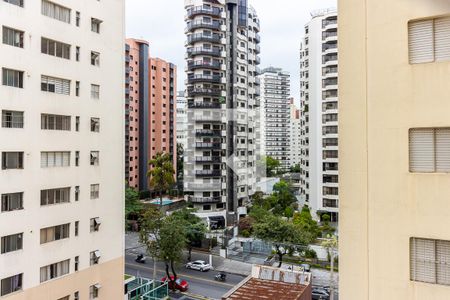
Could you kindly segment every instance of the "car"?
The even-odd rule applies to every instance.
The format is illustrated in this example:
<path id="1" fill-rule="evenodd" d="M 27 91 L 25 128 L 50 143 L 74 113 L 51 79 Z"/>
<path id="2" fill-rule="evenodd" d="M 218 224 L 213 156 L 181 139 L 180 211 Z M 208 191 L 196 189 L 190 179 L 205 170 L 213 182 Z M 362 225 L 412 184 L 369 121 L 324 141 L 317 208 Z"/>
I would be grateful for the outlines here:
<path id="1" fill-rule="evenodd" d="M 198 270 L 202 272 L 205 271 L 211 270 L 212 268 L 212 266 L 204 261 L 200 260 L 195 260 L 197 261 L 189 262 L 186 264 L 186 268 L 189 269 Z"/>
<path id="2" fill-rule="evenodd" d="M 311 266 L 308 264 L 305 263 L 300 265 L 303 269 L 305 272 L 311 272 Z"/>
<path id="3" fill-rule="evenodd" d="M 312 291 L 312 300 L 329 300 L 330 296 L 328 292 L 325 289 L 321 288 L 313 288 Z"/>
<path id="4" fill-rule="evenodd" d="M 166 278 L 168 277 L 163 277 L 161 280 L 161 282 L 166 282 L 167 280 L 169 289 L 174 289 L 173 283 L 174 285 L 175 283 L 175 289 L 180 290 L 178 291 L 184 292 L 188 290 L 189 286 L 188 282 L 185 280 L 178 278 L 174 281 L 174 276 L 170 276 L 170 281 Z"/>

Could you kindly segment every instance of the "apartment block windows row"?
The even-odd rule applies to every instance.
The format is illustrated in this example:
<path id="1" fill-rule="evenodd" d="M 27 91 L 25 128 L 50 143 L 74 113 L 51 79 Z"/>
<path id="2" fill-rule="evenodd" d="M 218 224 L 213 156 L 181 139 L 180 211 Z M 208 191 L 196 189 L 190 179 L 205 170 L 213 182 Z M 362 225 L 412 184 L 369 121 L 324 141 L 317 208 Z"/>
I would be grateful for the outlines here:
<path id="1" fill-rule="evenodd" d="M 70 9 L 52 2 L 46 0 L 42 0 L 42 4 L 41 9 L 42 15 L 44 15 L 57 20 L 70 24 L 71 16 L 71 11 Z"/>
<path id="2" fill-rule="evenodd" d="M 19 111 L 3 110 L 2 111 L 2 127 L 5 128 L 23 128 L 24 126 L 24 112 Z"/>
<path id="3" fill-rule="evenodd" d="M 70 55 L 71 45 L 49 39 L 42 37 L 41 40 L 41 53 L 66 59 L 70 59 Z"/>
<path id="4" fill-rule="evenodd" d="M 41 283 L 52 279 L 60 277 L 69 273 L 70 265 L 70 259 L 48 265 L 40 268 L 40 281 Z"/>
<path id="5" fill-rule="evenodd" d="M 410 278 L 412 281 L 416 281 L 434 284 L 450 285 L 450 241 L 439 240 L 418 238 L 410 238 Z"/>
<path id="6" fill-rule="evenodd" d="M 0 296 L 3 296 L 22 290 L 23 286 L 23 273 L 19 274 L 2 279 L 1 278 L 0 285 Z"/>
<path id="7" fill-rule="evenodd" d="M 23 48 L 24 46 L 24 32 L 19 30 L 3 26 L 2 29 L 2 38 L 3 44 L 10 45 L 16 47 Z"/>
<path id="8" fill-rule="evenodd" d="M 450 128 L 416 128 L 414 129 L 410 129 L 409 134 L 409 166 L 410 172 L 450 172 Z"/>
<path id="9" fill-rule="evenodd" d="M 1 212 L 7 212 L 24 209 L 23 208 L 23 193 L 21 192 L 18 192 L 14 193 L 9 193 L 1 194 Z"/>
<path id="10" fill-rule="evenodd" d="M 41 129 L 46 130 L 59 130 L 70 131 L 71 129 L 71 117 L 69 116 L 61 115 L 45 114 L 41 114 Z"/>
<path id="11" fill-rule="evenodd" d="M 450 17 L 442 17 L 433 19 L 414 21 L 410 21 L 408 25 L 409 47 L 409 61 L 411 64 L 435 62 L 436 61 L 446 61 L 450 60 Z"/>
<path id="12" fill-rule="evenodd" d="M 43 244 L 62 239 L 69 238 L 70 232 L 70 223 L 69 223 L 61 225 L 44 228 L 40 230 L 40 244 Z"/>

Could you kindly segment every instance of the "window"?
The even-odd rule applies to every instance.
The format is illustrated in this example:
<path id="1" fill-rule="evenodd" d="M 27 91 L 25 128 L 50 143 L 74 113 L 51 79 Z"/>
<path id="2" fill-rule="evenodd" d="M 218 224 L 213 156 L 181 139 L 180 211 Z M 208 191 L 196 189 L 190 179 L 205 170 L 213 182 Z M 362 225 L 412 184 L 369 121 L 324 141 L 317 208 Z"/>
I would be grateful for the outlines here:
<path id="1" fill-rule="evenodd" d="M 76 14 L 76 26 L 79 27 L 80 25 L 80 12 L 77 11 Z"/>
<path id="2" fill-rule="evenodd" d="M 96 33 L 100 33 L 100 24 L 103 22 L 100 20 L 95 18 L 91 18 L 91 31 Z"/>
<path id="3" fill-rule="evenodd" d="M 99 263 L 100 257 L 100 252 L 99 250 L 95 250 L 95 251 L 90 252 L 90 264 L 91 266 Z"/>
<path id="4" fill-rule="evenodd" d="M 78 236 L 79 232 L 79 221 L 75 221 L 75 226 L 74 235 L 77 236 Z"/>
<path id="5" fill-rule="evenodd" d="M 41 129 L 44 130 L 61 130 L 70 131 L 71 129 L 71 117 L 69 116 L 59 115 L 45 114 L 41 114 Z"/>
<path id="6" fill-rule="evenodd" d="M 67 187 L 63 188 L 51 189 L 41 190 L 40 202 L 41 200 L 41 206 L 51 205 L 55 204 L 68 203 L 70 202 L 70 187 Z"/>
<path id="7" fill-rule="evenodd" d="M 100 119 L 98 118 L 91 117 L 91 132 L 99 132 L 100 124 Z"/>
<path id="8" fill-rule="evenodd" d="M 42 0 L 42 4 L 41 11 L 42 15 L 44 15 L 57 20 L 71 24 L 70 23 L 70 9 L 46 0 Z"/>
<path id="9" fill-rule="evenodd" d="M 1 254 L 2 254 L 14 251 L 21 250 L 23 246 L 23 233 L 17 233 L 19 234 L 15 234 L 1 237 Z"/>
<path id="10" fill-rule="evenodd" d="M 2 84 L 6 86 L 16 87 L 19 88 L 23 88 L 23 71 L 19 71 L 10 69 L 2 68 Z"/>
<path id="11" fill-rule="evenodd" d="M 445 61 L 450 60 L 450 17 L 443 17 L 439 18 L 416 21 L 410 21 L 408 25 L 409 43 L 409 62 L 412 64 L 433 62 L 436 61 Z"/>
<path id="12" fill-rule="evenodd" d="M 203 210 L 211 210 L 211 205 L 203 205 Z"/>
<path id="13" fill-rule="evenodd" d="M 450 241 L 415 238 L 410 238 L 410 278 L 412 281 L 416 281 L 437 284 L 450 285 Z"/>
<path id="14" fill-rule="evenodd" d="M 80 47 L 78 46 L 76 46 L 76 61 L 79 61 L 80 59 Z"/>
<path id="15" fill-rule="evenodd" d="M 44 228 L 40 230 L 40 244 L 43 244 L 57 240 L 66 239 L 64 238 L 69 238 L 70 234 L 70 223 L 69 223 L 67 224 L 66 224 L 55 226 Z"/>
<path id="16" fill-rule="evenodd" d="M 24 32 L 22 31 L 7 27 L 3 26 L 2 34 L 3 38 L 3 44 L 5 44 L 13 46 L 22 48 L 24 47 L 23 40 L 24 36 Z"/>
<path id="17" fill-rule="evenodd" d="M 5 128 L 23 128 L 24 125 L 23 112 L 18 111 L 2 110 L 2 127 Z"/>
<path id="18" fill-rule="evenodd" d="M 70 59 L 70 53 L 71 45 L 60 42 L 41 37 L 41 53 L 66 59 Z"/>
<path id="19" fill-rule="evenodd" d="M 2 152 L 2 169 L 23 169 L 23 152 Z"/>
<path id="20" fill-rule="evenodd" d="M 41 166 L 42 168 L 53 167 L 65 167 L 70 166 L 70 152 L 41 152 Z"/>
<path id="21" fill-rule="evenodd" d="M 99 184 L 91 184 L 90 187 L 90 199 L 98 199 L 99 197 Z"/>
<path id="22" fill-rule="evenodd" d="M 97 166 L 99 165 L 99 151 L 91 151 L 90 154 L 90 165 Z"/>
<path id="23" fill-rule="evenodd" d="M 74 268 L 75 272 L 79 270 L 79 256 L 76 256 L 74 260 Z"/>
<path id="24" fill-rule="evenodd" d="M 79 166 L 80 154 L 80 152 L 79 151 L 75 151 L 75 166 Z"/>
<path id="25" fill-rule="evenodd" d="M 410 172 L 450 172 L 450 128 L 417 128 L 415 129 L 410 129 L 409 134 L 409 166 Z"/>
<path id="26" fill-rule="evenodd" d="M 79 201 L 80 188 L 79 186 L 75 186 L 75 201 Z"/>
<path id="27" fill-rule="evenodd" d="M 2 194 L 1 197 L 1 212 L 6 212 L 23 209 L 23 195 L 22 191 L 17 193 L 12 193 Z"/>
<path id="28" fill-rule="evenodd" d="M 77 127 L 75 127 L 77 132 L 79 131 L 80 119 L 80 117 L 78 116 L 76 116 L 75 126 Z"/>
<path id="29" fill-rule="evenodd" d="M 76 81 L 75 86 L 75 95 L 78 97 L 80 94 L 80 82 L 78 81 Z"/>
<path id="30" fill-rule="evenodd" d="M 95 99 L 99 99 L 100 86 L 99 85 L 91 84 L 91 98 Z"/>
<path id="31" fill-rule="evenodd" d="M 48 265 L 40 268 L 40 281 L 41 283 L 52 279 L 60 277 L 69 273 L 70 263 L 70 259 Z"/>
<path id="32" fill-rule="evenodd" d="M 101 287 L 101 285 L 100 284 L 97 284 L 90 286 L 90 299 L 94 299 L 98 298 L 99 294 L 99 290 Z"/>
<path id="33" fill-rule="evenodd" d="M 21 290 L 22 290 L 22 287 L 23 273 L 16 275 L 2 279 L 0 284 L 1 286 L 1 291 L 0 296 L 4 296 L 11 293 Z"/>
<path id="34" fill-rule="evenodd" d="M 15 5 L 22 7 L 23 7 L 23 0 L 2 0 L 5 2 Z"/>
<path id="35" fill-rule="evenodd" d="M 70 95 L 70 80 L 53 77 L 42 75 L 41 76 L 41 90 L 43 91 L 55 93 L 57 94 Z"/>
<path id="36" fill-rule="evenodd" d="M 79 292 L 78 291 L 74 293 L 74 300 L 79 300 L 80 299 L 79 296 Z"/>
<path id="37" fill-rule="evenodd" d="M 100 64 L 100 53 L 92 51 L 91 52 L 91 65 L 95 66 L 99 66 Z"/>
<path id="38" fill-rule="evenodd" d="M 96 218 L 91 218 L 90 221 L 90 232 L 99 231 L 99 228 L 101 224 L 100 220 L 97 216 Z"/>

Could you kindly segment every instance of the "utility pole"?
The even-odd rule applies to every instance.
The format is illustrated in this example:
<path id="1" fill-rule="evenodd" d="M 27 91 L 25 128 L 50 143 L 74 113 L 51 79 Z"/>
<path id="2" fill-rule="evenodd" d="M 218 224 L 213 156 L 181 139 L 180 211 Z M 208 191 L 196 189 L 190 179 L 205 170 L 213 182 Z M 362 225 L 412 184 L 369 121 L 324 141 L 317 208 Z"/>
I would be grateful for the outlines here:
<path id="1" fill-rule="evenodd" d="M 335 251 L 338 247 L 338 240 L 336 236 L 335 235 L 331 236 L 329 235 L 326 240 L 322 242 L 322 247 L 326 248 L 330 253 L 331 262 L 330 263 L 330 283 L 329 281 L 330 289 L 330 300 L 334 300 L 334 267 Z"/>

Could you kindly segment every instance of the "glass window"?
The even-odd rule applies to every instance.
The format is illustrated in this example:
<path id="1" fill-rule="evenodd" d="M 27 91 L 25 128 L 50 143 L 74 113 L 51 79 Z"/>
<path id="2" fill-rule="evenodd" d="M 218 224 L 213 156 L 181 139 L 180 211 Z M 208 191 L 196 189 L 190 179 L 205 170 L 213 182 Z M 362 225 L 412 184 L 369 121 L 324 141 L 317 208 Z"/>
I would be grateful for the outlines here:
<path id="1" fill-rule="evenodd" d="M 18 111 L 2 110 L 2 127 L 5 128 L 23 128 L 24 124 L 24 117 L 23 119 L 24 113 L 20 111 Z"/>
<path id="2" fill-rule="evenodd" d="M 23 41 L 24 33 L 25 32 L 3 26 L 3 30 L 2 34 L 3 38 L 3 43 L 9 45 L 22 48 L 24 47 Z"/>
<path id="3" fill-rule="evenodd" d="M 21 290 L 22 290 L 23 273 L 16 275 L 2 279 L 0 283 L 0 290 L 1 288 L 0 296 L 4 296 L 11 293 Z"/>

